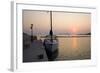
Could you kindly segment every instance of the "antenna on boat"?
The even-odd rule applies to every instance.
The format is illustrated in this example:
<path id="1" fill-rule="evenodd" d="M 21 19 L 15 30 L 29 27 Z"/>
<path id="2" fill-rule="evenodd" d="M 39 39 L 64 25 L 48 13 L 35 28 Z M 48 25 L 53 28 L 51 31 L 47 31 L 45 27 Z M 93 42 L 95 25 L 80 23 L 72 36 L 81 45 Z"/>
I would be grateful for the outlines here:
<path id="1" fill-rule="evenodd" d="M 49 34 L 51 38 L 50 39 L 52 43 L 53 41 L 53 35 L 52 24 L 52 11 L 50 11 L 50 28 L 51 26 Z"/>

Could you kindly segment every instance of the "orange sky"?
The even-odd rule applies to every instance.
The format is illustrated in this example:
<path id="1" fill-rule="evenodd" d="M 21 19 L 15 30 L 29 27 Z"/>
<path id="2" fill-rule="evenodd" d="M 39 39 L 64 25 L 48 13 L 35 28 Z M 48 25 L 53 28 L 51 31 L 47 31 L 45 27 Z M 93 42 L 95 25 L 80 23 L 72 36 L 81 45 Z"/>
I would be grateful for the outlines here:
<path id="1" fill-rule="evenodd" d="M 91 31 L 91 14 L 89 13 L 82 13 L 76 12 L 78 13 L 70 12 L 57 12 L 53 11 L 52 13 L 53 29 L 54 34 L 58 34 L 58 35 L 62 34 L 66 35 L 64 34 L 74 34 L 87 33 Z M 33 24 L 34 24 L 33 27 L 33 32 L 34 30 L 33 34 L 39 34 L 41 35 L 48 34 L 50 29 L 50 13 L 47 11 L 36 11 L 28 10 L 24 10 L 23 13 L 23 31 L 26 33 L 30 34 L 30 25 Z"/>

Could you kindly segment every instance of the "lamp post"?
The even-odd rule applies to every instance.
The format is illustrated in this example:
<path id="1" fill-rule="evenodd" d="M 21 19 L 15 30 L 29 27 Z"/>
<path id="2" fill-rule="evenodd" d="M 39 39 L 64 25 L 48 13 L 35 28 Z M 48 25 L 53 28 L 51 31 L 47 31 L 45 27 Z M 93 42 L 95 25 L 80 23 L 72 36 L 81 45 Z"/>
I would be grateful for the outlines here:
<path id="1" fill-rule="evenodd" d="M 33 24 L 32 23 L 30 28 L 31 30 L 31 42 L 33 42 Z"/>

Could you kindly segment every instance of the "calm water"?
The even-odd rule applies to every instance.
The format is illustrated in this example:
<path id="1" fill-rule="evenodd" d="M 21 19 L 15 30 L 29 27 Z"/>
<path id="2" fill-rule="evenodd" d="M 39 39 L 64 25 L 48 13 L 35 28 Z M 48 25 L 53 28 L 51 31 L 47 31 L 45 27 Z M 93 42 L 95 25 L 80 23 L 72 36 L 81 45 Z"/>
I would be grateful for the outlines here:
<path id="1" fill-rule="evenodd" d="M 58 37 L 59 45 L 59 54 L 56 60 L 77 60 L 86 59 L 90 59 L 91 57 L 91 37 L 89 36 L 85 37 Z"/>

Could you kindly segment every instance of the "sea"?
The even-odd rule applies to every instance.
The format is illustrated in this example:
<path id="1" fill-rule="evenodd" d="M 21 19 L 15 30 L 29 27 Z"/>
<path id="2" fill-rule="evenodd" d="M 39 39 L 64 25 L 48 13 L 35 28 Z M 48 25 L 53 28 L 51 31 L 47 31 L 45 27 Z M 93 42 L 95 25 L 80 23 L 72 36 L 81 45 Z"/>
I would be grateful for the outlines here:
<path id="1" fill-rule="evenodd" d="M 57 36 L 58 42 L 58 55 L 56 59 L 57 60 L 82 60 L 91 59 L 91 35 L 73 35 L 69 36 L 63 35 L 57 35 L 58 37 Z M 43 41 L 45 38 L 42 38 Z"/>

